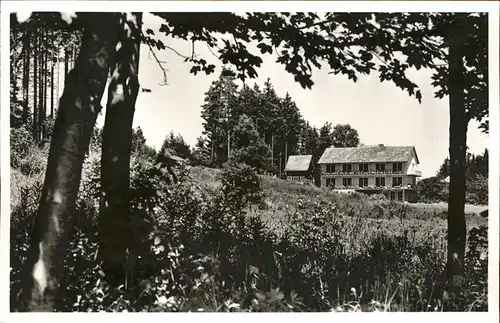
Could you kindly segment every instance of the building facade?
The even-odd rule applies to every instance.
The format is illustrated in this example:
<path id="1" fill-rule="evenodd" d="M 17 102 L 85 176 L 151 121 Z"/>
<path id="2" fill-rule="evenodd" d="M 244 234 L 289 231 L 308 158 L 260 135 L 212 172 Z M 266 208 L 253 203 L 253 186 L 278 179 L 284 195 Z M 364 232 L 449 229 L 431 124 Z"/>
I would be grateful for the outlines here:
<path id="1" fill-rule="evenodd" d="M 311 168 L 312 155 L 292 155 L 288 158 L 285 170 L 285 176 L 286 180 L 305 183 L 310 181 L 308 177 L 309 177 Z"/>
<path id="2" fill-rule="evenodd" d="M 390 146 L 379 145 L 375 146 L 368 146 L 337 148 L 327 148 L 318 162 L 321 168 L 321 186 L 330 187 L 340 192 L 359 192 L 367 194 L 382 194 L 391 200 L 416 202 L 417 179 L 422 174 L 417 168 L 419 161 L 415 148 L 411 146 Z"/>

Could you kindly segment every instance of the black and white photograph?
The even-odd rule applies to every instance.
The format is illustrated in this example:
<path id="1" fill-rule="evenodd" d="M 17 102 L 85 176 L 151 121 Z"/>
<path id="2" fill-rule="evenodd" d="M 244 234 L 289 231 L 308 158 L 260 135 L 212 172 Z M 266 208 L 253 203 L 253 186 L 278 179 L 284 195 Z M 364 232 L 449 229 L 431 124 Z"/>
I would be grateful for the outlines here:
<path id="1" fill-rule="evenodd" d="M 422 4 L 405 11 L 381 5 L 341 7 L 280 4 L 269 9 L 255 1 L 238 7 L 236 1 L 219 2 L 216 7 L 188 2 L 178 7 L 167 3 L 129 6 L 123 1 L 87 2 L 77 5 L 27 6 L 2 4 L 2 26 L 8 18 L 8 32 L 2 27 L 2 64 L 2 93 L 2 124 L 2 186 L 2 245 L 9 312 L 488 312 L 491 322 L 498 320 L 498 177 L 498 3 L 435 10 Z M 496 42 L 491 46 L 491 34 L 495 28 Z"/>

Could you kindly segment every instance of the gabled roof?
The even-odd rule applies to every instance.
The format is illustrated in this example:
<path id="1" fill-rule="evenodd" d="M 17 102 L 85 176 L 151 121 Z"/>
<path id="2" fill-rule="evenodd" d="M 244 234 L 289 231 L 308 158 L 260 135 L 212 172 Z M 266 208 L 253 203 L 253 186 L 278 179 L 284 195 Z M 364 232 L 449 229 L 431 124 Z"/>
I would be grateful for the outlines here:
<path id="1" fill-rule="evenodd" d="M 417 164 L 420 164 L 414 146 L 388 146 L 378 145 L 376 146 L 346 147 L 336 148 L 332 147 L 326 149 L 318 162 L 319 164 L 336 163 L 348 163 L 391 162 L 407 162 L 414 154 Z"/>
<path id="2" fill-rule="evenodd" d="M 311 163 L 312 157 L 312 155 L 290 155 L 288 159 L 285 169 L 285 171 L 307 171 L 309 168 Z"/>

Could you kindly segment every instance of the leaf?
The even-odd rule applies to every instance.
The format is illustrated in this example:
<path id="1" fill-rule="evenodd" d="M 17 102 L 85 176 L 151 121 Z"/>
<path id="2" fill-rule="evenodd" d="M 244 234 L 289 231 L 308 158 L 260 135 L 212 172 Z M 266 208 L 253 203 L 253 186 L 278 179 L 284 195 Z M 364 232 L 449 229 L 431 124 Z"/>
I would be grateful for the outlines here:
<path id="1" fill-rule="evenodd" d="M 417 90 L 415 94 L 416 97 L 419 103 L 421 103 L 422 95 L 421 96 L 421 91 L 419 90 Z"/>
<path id="2" fill-rule="evenodd" d="M 260 50 L 262 54 L 269 53 L 271 54 L 272 52 L 272 46 L 270 46 L 264 43 L 259 43 L 257 46 Z"/>
<path id="3" fill-rule="evenodd" d="M 157 40 L 156 43 L 156 47 L 160 50 L 162 50 L 166 48 L 162 41 L 161 40 Z"/>
<path id="4" fill-rule="evenodd" d="M 256 291 L 255 296 L 258 300 L 263 301 L 266 299 L 266 296 L 258 292 L 257 293 Z"/>
<path id="5" fill-rule="evenodd" d="M 161 238 L 158 236 L 157 235 L 154 239 L 154 244 L 155 246 L 161 243 Z"/>
<path id="6" fill-rule="evenodd" d="M 199 66 L 194 66 L 190 69 L 190 73 L 196 75 L 201 69 L 201 67 Z"/>

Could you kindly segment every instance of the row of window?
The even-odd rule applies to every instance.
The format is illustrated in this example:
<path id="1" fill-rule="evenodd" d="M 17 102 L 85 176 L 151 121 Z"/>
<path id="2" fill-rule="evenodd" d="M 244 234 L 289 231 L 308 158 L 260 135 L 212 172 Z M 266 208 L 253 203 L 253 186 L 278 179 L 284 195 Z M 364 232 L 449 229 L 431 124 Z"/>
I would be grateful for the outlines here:
<path id="1" fill-rule="evenodd" d="M 348 164 L 326 164 L 326 173 L 332 173 L 338 171 L 347 172 L 353 172 L 353 164 L 347 163 Z M 392 172 L 401 172 L 403 167 L 403 162 L 396 162 L 392 164 Z M 386 163 L 375 163 L 375 171 L 380 172 L 386 172 Z M 369 163 L 359 163 L 357 171 L 362 172 L 368 172 L 369 167 Z M 336 171 L 336 166 L 340 166 L 338 168 Z"/>
<path id="2" fill-rule="evenodd" d="M 375 180 L 375 186 L 386 186 L 386 184 L 385 177 L 376 177 Z M 393 177 L 392 180 L 392 186 L 401 186 L 402 184 L 402 177 Z M 358 181 L 358 185 L 359 187 L 363 187 L 368 186 L 368 178 L 359 178 Z M 336 178 L 326 178 L 326 186 L 328 187 L 337 185 L 336 180 Z M 342 178 L 342 186 L 352 186 L 353 180 L 352 178 Z"/>
<path id="3" fill-rule="evenodd" d="M 396 192 L 392 191 L 391 193 L 390 191 L 390 196 L 386 196 L 391 200 L 403 201 L 403 192 L 401 191 Z"/>

